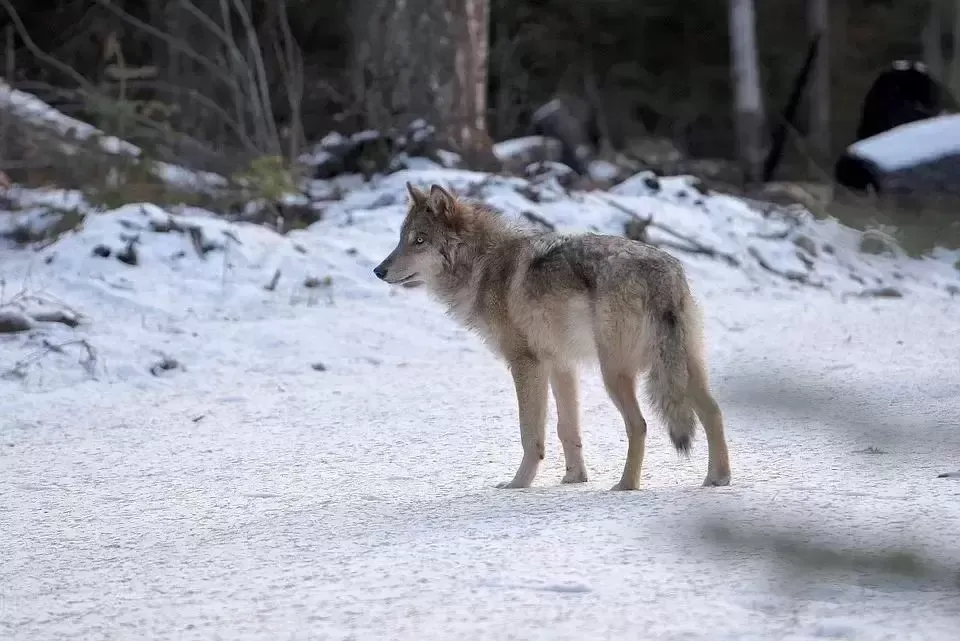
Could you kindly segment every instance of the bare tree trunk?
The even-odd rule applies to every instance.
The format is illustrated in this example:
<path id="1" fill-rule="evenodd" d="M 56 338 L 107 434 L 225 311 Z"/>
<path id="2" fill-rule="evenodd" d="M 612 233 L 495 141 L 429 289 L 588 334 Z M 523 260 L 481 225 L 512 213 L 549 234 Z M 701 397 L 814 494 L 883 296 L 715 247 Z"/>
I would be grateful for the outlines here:
<path id="1" fill-rule="evenodd" d="M 456 82 L 462 87 L 460 105 L 453 105 L 454 110 L 460 111 L 460 130 L 455 142 L 464 153 L 471 154 L 481 151 L 489 146 L 486 122 L 489 49 L 489 0 L 451 0 L 456 10 L 452 13 L 453 23 L 451 27 L 461 27 L 452 32 L 461 32 L 461 37 L 457 37 L 454 43 L 457 51 Z"/>
<path id="2" fill-rule="evenodd" d="M 942 18 L 943 8 L 941 0 L 930 0 L 928 19 L 922 34 L 922 39 L 924 54 L 924 60 L 931 75 L 938 80 L 943 80 L 946 66 L 941 46 L 942 30 Z"/>
<path id="3" fill-rule="evenodd" d="M 743 168 L 744 178 L 748 184 L 759 179 L 762 169 L 764 117 L 755 33 L 755 14 L 753 0 L 729 0 L 730 35 L 732 66 L 732 76 L 735 94 L 735 111 L 738 145 L 738 155 Z"/>
<path id="4" fill-rule="evenodd" d="M 808 0 L 808 29 L 813 37 L 819 36 L 818 50 L 813 73 L 813 80 L 810 97 L 810 137 L 815 160 L 820 163 L 826 162 L 831 157 L 830 123 L 831 107 L 830 76 L 831 60 L 829 42 L 829 11 L 828 0 Z"/>
<path id="5" fill-rule="evenodd" d="M 448 86 L 452 68 L 453 53 L 450 49 L 443 0 L 354 0 L 351 18 L 353 89 L 358 111 L 355 115 L 361 125 L 377 129 L 406 125 L 411 120 L 420 117 L 436 122 L 441 113 L 444 101 L 443 89 Z"/>
<path id="6" fill-rule="evenodd" d="M 953 4 L 952 43 L 950 70 L 949 76 L 943 77 L 943 81 L 954 96 L 960 95 L 960 0 L 956 0 Z"/>
<path id="7" fill-rule="evenodd" d="M 467 157 L 490 147 L 486 124 L 489 51 L 489 0 L 356 0 L 352 26 L 354 47 L 353 75 L 356 97 L 360 107 L 359 120 L 367 126 L 379 129 L 402 127 L 417 118 L 425 118 L 435 125 L 449 143 Z"/>
<path id="8" fill-rule="evenodd" d="M 960 95 L 960 0 L 929 0 L 929 12 L 926 24 L 922 34 L 923 56 L 931 76 L 940 82 L 955 96 Z"/>

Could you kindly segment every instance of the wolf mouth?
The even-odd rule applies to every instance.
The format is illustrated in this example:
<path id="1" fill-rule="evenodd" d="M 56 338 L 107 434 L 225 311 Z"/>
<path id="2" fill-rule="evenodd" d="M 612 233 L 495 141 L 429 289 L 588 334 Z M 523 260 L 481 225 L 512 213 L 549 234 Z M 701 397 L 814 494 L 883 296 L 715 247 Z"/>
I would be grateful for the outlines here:
<path id="1" fill-rule="evenodd" d="M 397 285 L 408 284 L 413 282 L 418 277 L 418 273 L 414 273 L 407 276 L 397 280 L 391 281 L 390 284 Z"/>

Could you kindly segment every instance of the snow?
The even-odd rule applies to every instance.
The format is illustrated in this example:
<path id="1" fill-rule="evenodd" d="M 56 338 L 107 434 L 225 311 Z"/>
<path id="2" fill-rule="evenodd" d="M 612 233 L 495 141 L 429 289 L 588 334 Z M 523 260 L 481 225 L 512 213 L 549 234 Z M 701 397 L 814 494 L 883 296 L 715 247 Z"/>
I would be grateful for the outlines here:
<path id="1" fill-rule="evenodd" d="M 546 137 L 538 135 L 531 135 L 502 141 L 494 144 L 492 149 L 495 156 L 502 161 L 524 156 L 531 154 L 532 150 L 546 148 L 549 144 L 550 139 Z"/>
<path id="2" fill-rule="evenodd" d="M 929 162 L 948 156 L 960 154 L 960 114 L 946 114 L 902 125 L 872 137 L 856 142 L 848 148 L 848 152 L 852 155 L 871 162 L 885 172 L 891 172 Z"/>
<path id="3" fill-rule="evenodd" d="M 593 179 L 601 181 L 607 181 L 614 180 L 620 174 L 620 170 L 618 166 L 611 162 L 598 159 L 590 162 L 588 166 L 589 174 Z"/>
<path id="4" fill-rule="evenodd" d="M 935 564 L 926 578 L 887 576 L 867 562 L 797 575 L 773 560 L 783 537 L 799 545 L 915 550 L 925 562 L 957 568 L 958 485 L 937 475 L 955 469 L 960 451 L 956 253 L 940 250 L 922 259 L 859 253 L 860 232 L 798 212 L 763 215 L 736 198 L 699 191 L 692 178 L 639 175 L 609 191 L 564 193 L 556 184 L 425 166 L 364 182 L 355 176 L 309 186 L 309 194 L 343 194 L 325 201 L 322 221 L 285 235 L 190 208 L 167 212 L 147 203 L 88 215 L 80 229 L 36 250 L 0 248 L 0 310 L 20 313 L 60 305 L 79 314 L 80 326 L 40 322 L 29 332 L 0 335 L 0 528 L 6 542 L 0 563 L 0 633 L 6 639 L 475 639 L 953 639 L 959 615 L 955 579 Z M 391 289 L 372 276 L 372 269 L 394 246 L 403 216 L 406 180 L 474 192 L 509 215 L 531 214 L 561 229 L 621 233 L 629 220 L 649 221 L 650 238 L 683 259 L 705 311 L 712 385 L 725 414 L 735 476 L 730 488 L 699 488 L 707 463 L 702 437 L 689 460 L 678 458 L 652 418 L 641 492 L 612 493 L 626 450 L 622 423 L 594 371 L 582 375 L 584 449 L 591 480 L 582 486 L 561 486 L 563 459 L 555 435 L 534 488 L 518 492 L 493 488 L 513 474 L 520 456 L 513 385 L 502 364 L 419 290 Z M 31 224 L 52 201 L 87 206 L 74 193 L 18 190 L 22 211 L 0 215 Z M 880 287 L 898 288 L 902 299 L 862 295 Z M 137 266 L 116 259 L 132 245 Z"/>

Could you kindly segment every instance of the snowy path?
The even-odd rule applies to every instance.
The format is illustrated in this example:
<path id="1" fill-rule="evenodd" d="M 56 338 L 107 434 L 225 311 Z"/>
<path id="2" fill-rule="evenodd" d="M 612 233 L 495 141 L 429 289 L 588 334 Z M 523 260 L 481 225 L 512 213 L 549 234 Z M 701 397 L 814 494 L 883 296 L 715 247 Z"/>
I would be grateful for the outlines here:
<path id="1" fill-rule="evenodd" d="M 323 335 L 369 348 L 372 355 L 317 372 L 306 366 L 316 345 L 309 320 L 321 312 L 281 322 L 199 323 L 183 328 L 248 347 L 238 355 L 188 369 L 147 390 L 121 383 L 87 383 L 40 394 L 16 394 L 4 386 L 0 465 L 0 638 L 18 640 L 259 639 L 654 639 L 660 640 L 953 639 L 960 624 L 960 592 L 943 581 L 888 583 L 866 574 L 823 574 L 783 583 L 762 552 L 748 546 L 716 547 L 703 534 L 701 518 L 719 517 L 737 533 L 814 526 L 841 545 L 908 544 L 960 566 L 960 483 L 936 475 L 956 468 L 960 454 L 957 307 L 947 301 L 835 301 L 824 295 L 796 292 L 780 299 L 717 292 L 706 298 L 715 391 L 726 413 L 735 474 L 731 488 L 700 489 L 706 454 L 701 438 L 690 462 L 676 458 L 663 432 L 652 423 L 642 492 L 606 492 L 619 474 L 625 450 L 623 430 L 594 373 L 584 372 L 585 455 L 592 478 L 584 487 L 559 486 L 563 461 L 554 434 L 536 487 L 527 491 L 496 490 L 492 485 L 511 476 L 519 459 L 513 390 L 504 369 L 475 342 L 424 306 L 371 308 L 357 301 L 343 300 Z"/>

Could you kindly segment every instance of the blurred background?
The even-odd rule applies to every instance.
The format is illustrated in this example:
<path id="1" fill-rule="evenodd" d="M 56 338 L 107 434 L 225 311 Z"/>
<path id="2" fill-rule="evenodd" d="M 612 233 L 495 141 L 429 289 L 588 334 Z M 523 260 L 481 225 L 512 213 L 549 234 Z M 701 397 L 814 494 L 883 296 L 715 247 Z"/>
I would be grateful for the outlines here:
<path id="1" fill-rule="evenodd" d="M 422 156 L 450 150 L 446 163 L 507 171 L 536 159 L 560 162 L 574 170 L 574 181 L 607 187 L 645 167 L 664 174 L 691 173 L 721 189 L 771 200 L 797 201 L 819 214 L 831 214 L 856 227 L 887 226 L 915 253 L 937 241 L 955 247 L 960 236 L 953 221 L 956 166 L 943 163 L 927 174 L 897 166 L 896 189 L 887 189 L 875 161 L 837 169 L 862 124 L 865 97 L 886 71 L 903 75 L 876 95 L 874 131 L 953 110 L 960 85 L 960 4 L 952 0 L 685 0 L 327 0 L 323 2 L 244 0 L 0 0 L 0 67 L 11 86 L 32 93 L 58 109 L 139 146 L 148 157 L 225 175 L 266 171 L 282 174 L 306 172 L 320 178 L 347 171 L 381 172 L 399 167 L 398 152 Z M 193 199 L 128 170 L 121 183 L 103 184 L 105 158 L 81 164 L 57 157 L 49 135 L 6 110 L 0 130 L 0 153 L 9 179 L 27 185 L 49 182 L 78 186 L 111 206 L 148 197 L 153 201 Z M 521 160 L 493 143 L 535 134 L 549 137 L 536 146 L 529 138 Z"/>

